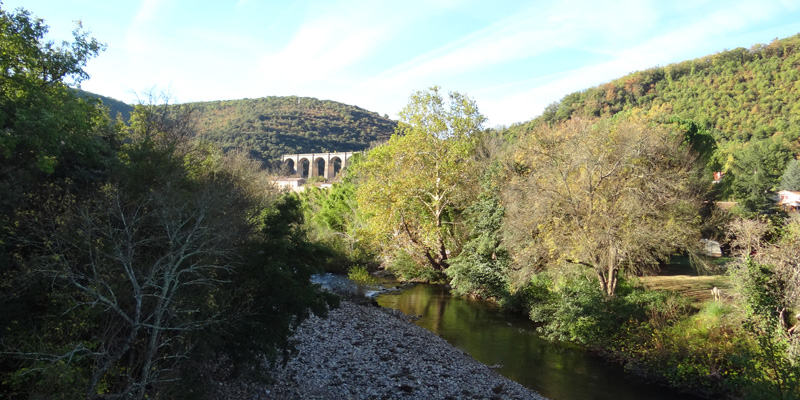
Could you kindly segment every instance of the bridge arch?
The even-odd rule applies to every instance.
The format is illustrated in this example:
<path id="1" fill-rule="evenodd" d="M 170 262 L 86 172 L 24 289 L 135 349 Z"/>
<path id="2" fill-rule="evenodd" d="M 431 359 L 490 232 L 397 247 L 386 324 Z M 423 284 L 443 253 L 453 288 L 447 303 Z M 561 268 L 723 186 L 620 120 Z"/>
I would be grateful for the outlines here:
<path id="1" fill-rule="evenodd" d="M 297 171 L 295 161 L 294 159 L 287 159 L 283 161 L 284 169 L 287 175 L 292 176 L 297 175 Z"/>
<path id="2" fill-rule="evenodd" d="M 343 163 L 342 159 L 338 156 L 333 156 L 330 160 L 328 168 L 329 168 L 328 175 L 334 178 L 340 173 L 342 169 Z"/>
<path id="3" fill-rule="evenodd" d="M 301 167 L 297 169 L 297 173 L 298 177 L 306 178 L 310 177 L 311 168 L 311 164 L 309 159 L 307 158 L 300 158 L 298 165 Z"/>
<path id="4" fill-rule="evenodd" d="M 325 178 L 329 177 L 327 175 L 326 166 L 327 160 L 320 156 L 319 156 L 314 159 L 313 168 L 313 172 L 312 176 L 324 176 Z"/>

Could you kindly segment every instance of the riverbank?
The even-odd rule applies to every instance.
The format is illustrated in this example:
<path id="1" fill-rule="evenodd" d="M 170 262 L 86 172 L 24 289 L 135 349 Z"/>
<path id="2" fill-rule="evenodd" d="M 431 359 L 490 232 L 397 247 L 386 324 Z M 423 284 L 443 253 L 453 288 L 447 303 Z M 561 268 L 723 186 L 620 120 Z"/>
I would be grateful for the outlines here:
<path id="1" fill-rule="evenodd" d="M 340 307 L 330 311 L 328 318 L 311 317 L 302 324 L 294 337 L 298 342 L 298 354 L 283 368 L 276 368 L 271 372 L 276 381 L 270 385 L 242 385 L 220 387 L 222 392 L 236 393 L 236 398 L 263 399 L 483 399 L 528 399 L 539 400 L 544 398 L 523 386 L 500 375 L 434 334 L 410 322 L 409 317 L 399 311 L 344 301 Z"/>

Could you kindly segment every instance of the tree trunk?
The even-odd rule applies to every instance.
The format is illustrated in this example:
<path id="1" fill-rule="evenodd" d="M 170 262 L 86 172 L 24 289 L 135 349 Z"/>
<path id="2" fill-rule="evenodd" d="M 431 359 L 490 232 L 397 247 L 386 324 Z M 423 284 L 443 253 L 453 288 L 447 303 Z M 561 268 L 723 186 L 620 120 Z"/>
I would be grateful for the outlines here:
<path id="1" fill-rule="evenodd" d="M 596 270 L 600 284 L 601 291 L 609 297 L 614 297 L 618 280 L 618 268 L 614 265 L 609 265 L 606 271 L 600 269 Z"/>
<path id="2" fill-rule="evenodd" d="M 614 297 L 618 280 L 618 269 L 614 264 L 608 266 L 608 275 L 607 290 L 606 294 L 610 297 Z"/>
<path id="3" fill-rule="evenodd" d="M 598 279 L 602 293 L 607 293 L 607 282 L 606 278 L 602 269 L 597 269 L 596 271 L 598 278 Z"/>

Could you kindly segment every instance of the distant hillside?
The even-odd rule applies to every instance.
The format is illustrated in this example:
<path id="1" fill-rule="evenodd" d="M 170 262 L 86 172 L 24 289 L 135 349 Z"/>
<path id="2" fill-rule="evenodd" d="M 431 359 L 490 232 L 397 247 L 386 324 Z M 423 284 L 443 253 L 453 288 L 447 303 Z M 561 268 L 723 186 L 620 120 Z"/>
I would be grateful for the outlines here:
<path id="1" fill-rule="evenodd" d="M 194 108 L 198 131 L 198 138 L 219 144 L 224 150 L 247 149 L 255 157 L 262 160 L 267 166 L 276 166 L 282 154 L 336 151 L 354 151 L 367 149 L 372 143 L 388 140 L 397 125 L 396 121 L 358 107 L 332 101 L 293 96 L 289 97 L 268 97 L 255 99 L 186 103 Z M 113 118 L 119 113 L 127 121 L 134 107 L 118 100 L 79 90 L 80 95 L 100 98 L 109 109 Z"/>
<path id="2" fill-rule="evenodd" d="M 123 102 L 112 98 L 89 92 L 81 90 L 77 90 L 78 95 L 80 96 L 92 98 L 98 98 L 102 101 L 103 105 L 109 108 L 109 112 L 113 120 L 119 115 L 127 122 L 134 107 Z"/>
<path id="3" fill-rule="evenodd" d="M 249 149 L 253 155 L 272 165 L 278 160 L 282 154 L 336 151 L 350 151 L 367 149 L 372 143 L 388 140 L 397 123 L 387 117 L 353 106 L 332 101 L 292 96 L 288 97 L 269 97 L 254 99 L 189 103 L 196 108 L 199 137 L 219 144 L 225 149 Z"/>
<path id="4" fill-rule="evenodd" d="M 776 40 L 767 45 L 755 45 L 748 49 L 739 48 L 688 61 L 633 73 L 603 85 L 567 95 L 560 101 L 550 105 L 542 115 L 531 121 L 511 127 L 512 131 L 526 131 L 531 124 L 556 122 L 577 116 L 595 116 L 612 115 L 620 111 L 636 107 L 647 110 L 657 107 L 666 112 L 692 120 L 711 131 L 723 153 L 731 154 L 739 144 L 755 139 L 771 138 L 784 141 L 796 155 L 800 149 L 800 34 L 781 40 Z"/>

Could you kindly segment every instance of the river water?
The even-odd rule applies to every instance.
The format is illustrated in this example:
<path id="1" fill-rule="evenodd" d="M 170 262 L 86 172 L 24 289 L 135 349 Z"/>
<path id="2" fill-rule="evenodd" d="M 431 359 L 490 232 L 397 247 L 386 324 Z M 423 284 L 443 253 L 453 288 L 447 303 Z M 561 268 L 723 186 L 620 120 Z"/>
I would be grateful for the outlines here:
<path id="1" fill-rule="evenodd" d="M 445 286 L 419 284 L 403 290 L 388 292 L 377 296 L 378 305 L 399 310 L 407 314 L 421 316 L 415 323 L 439 335 L 453 345 L 465 351 L 477 360 L 487 365 L 496 366 L 499 373 L 553 400 L 637 400 L 642 399 L 665 400 L 698 400 L 698 397 L 682 394 L 667 388 L 639 383 L 636 378 L 624 373 L 621 367 L 577 348 L 567 348 L 549 343 L 535 334 L 535 328 L 532 322 L 520 316 L 503 312 L 492 304 L 482 301 L 451 296 Z"/>

